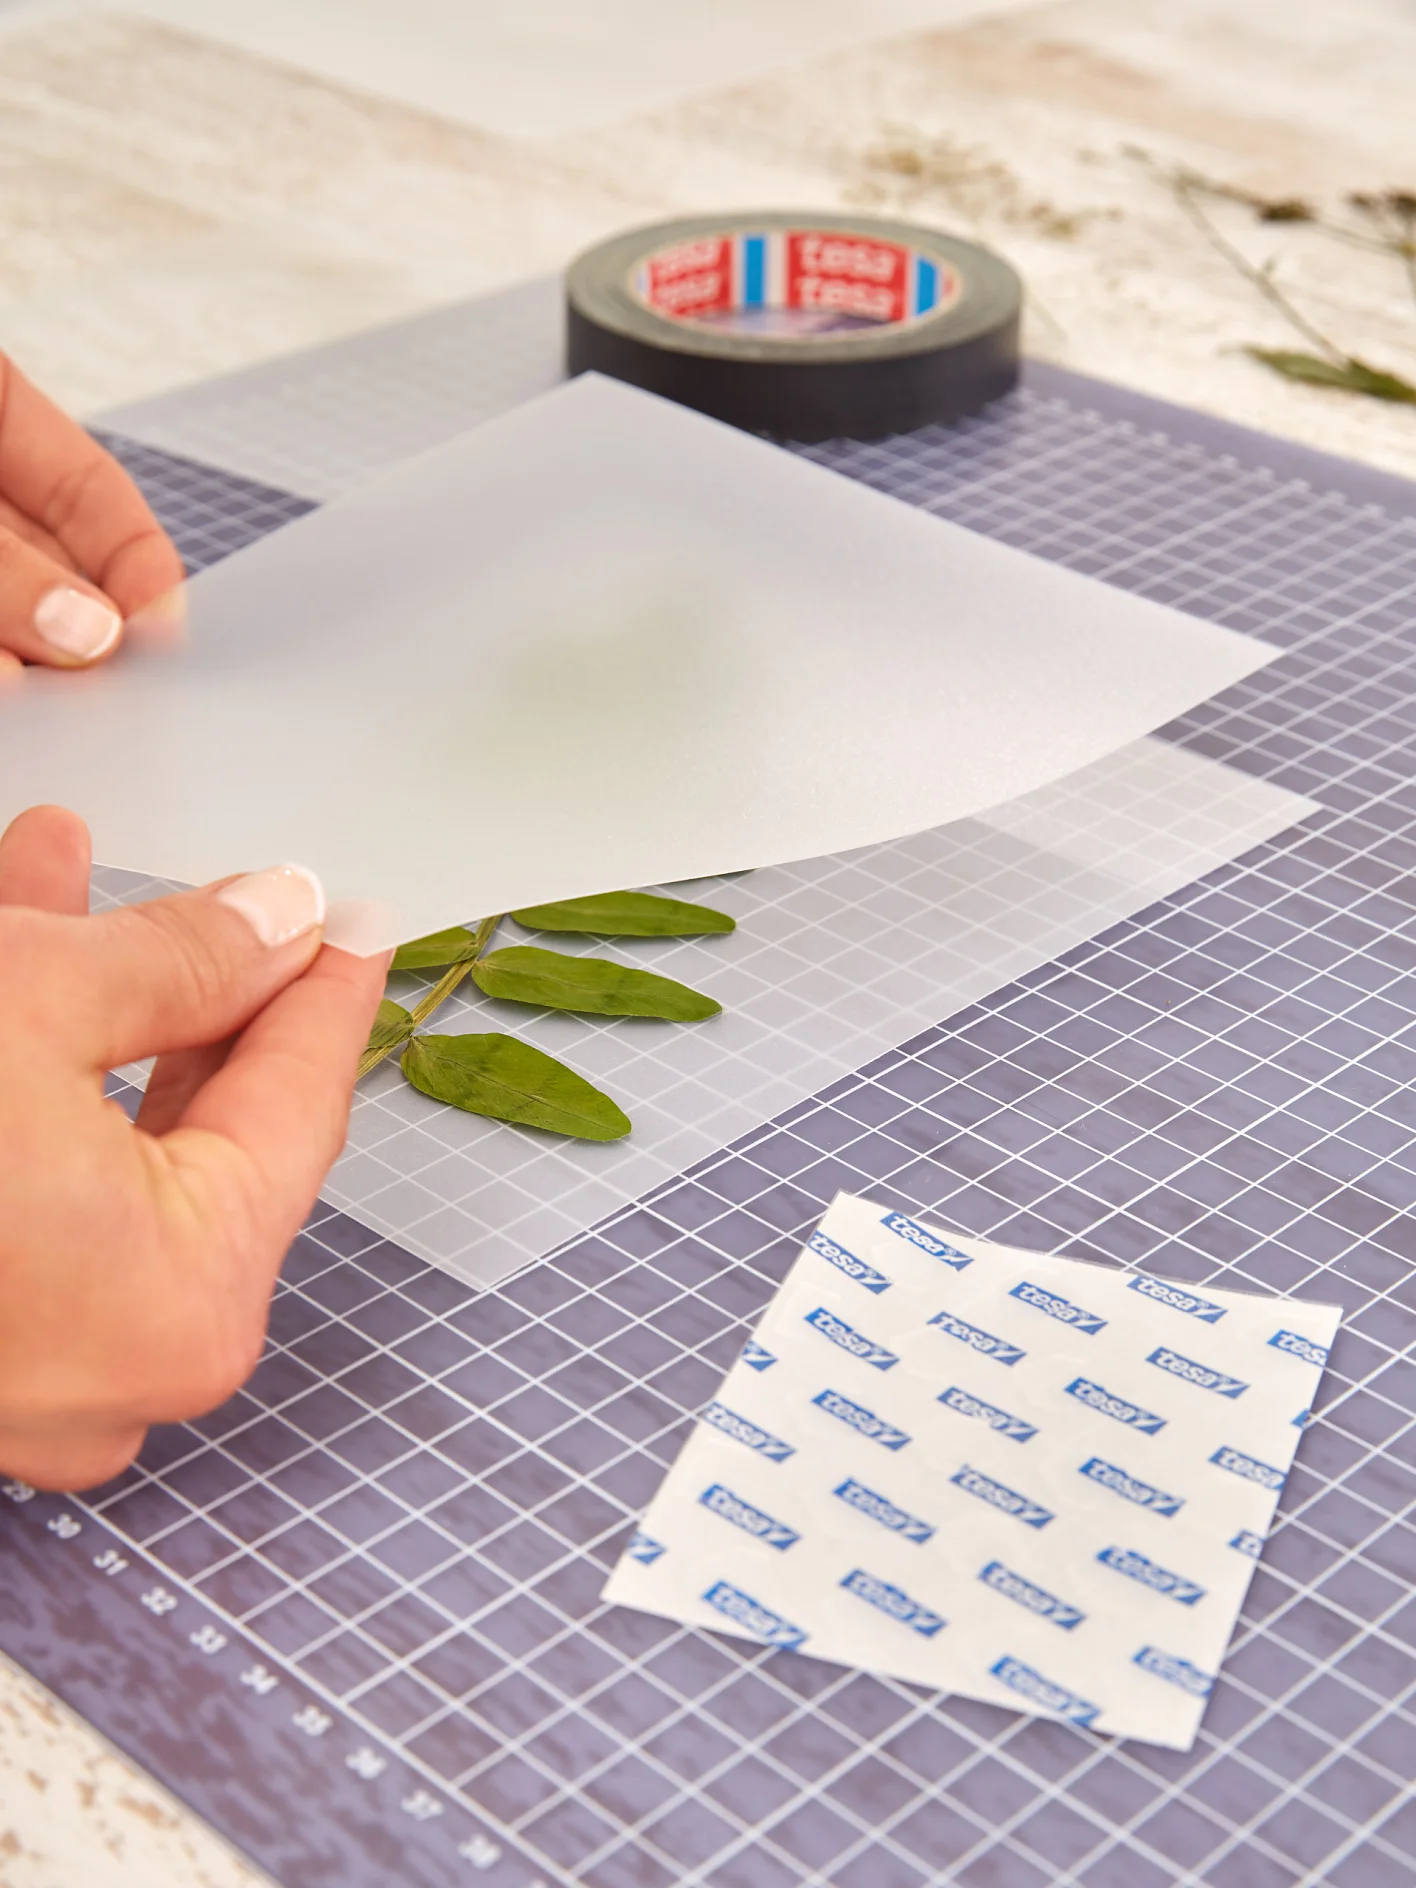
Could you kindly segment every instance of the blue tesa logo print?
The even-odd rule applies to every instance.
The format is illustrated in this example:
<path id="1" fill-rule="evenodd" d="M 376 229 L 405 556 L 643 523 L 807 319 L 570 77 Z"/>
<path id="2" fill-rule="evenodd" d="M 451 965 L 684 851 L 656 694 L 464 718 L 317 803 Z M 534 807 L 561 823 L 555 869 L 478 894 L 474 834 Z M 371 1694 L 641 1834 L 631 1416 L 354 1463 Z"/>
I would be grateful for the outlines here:
<path id="1" fill-rule="evenodd" d="M 1260 1558 L 1264 1543 L 1263 1538 L 1249 1530 L 1240 1530 L 1229 1542 L 1230 1546 L 1256 1560 Z"/>
<path id="2" fill-rule="evenodd" d="M 1182 1380 L 1232 1399 L 1237 1399 L 1249 1387 L 1247 1383 L 1182 1356 L 1162 1346 L 1148 1355 L 1147 1362 Z"/>
<path id="3" fill-rule="evenodd" d="M 1328 1349 L 1294 1332 L 1280 1330 L 1268 1340 L 1269 1345 L 1316 1367 L 1325 1368 L 1329 1354 Z"/>
<path id="4" fill-rule="evenodd" d="M 1216 1322 L 1226 1314 L 1226 1308 L 1187 1291 L 1167 1281 L 1144 1275 L 1128 1280 L 1129 1288 L 1152 1301 L 1185 1313 L 1210 1323 Z"/>
<path id="5" fill-rule="evenodd" d="M 839 1582 L 841 1587 L 874 1606 L 895 1620 L 923 1636 L 934 1637 L 946 1623 L 943 1617 L 897 1588 L 861 1569 L 856 1569 Z"/>
<path id="6" fill-rule="evenodd" d="M 1107 1320 L 1075 1304 L 1028 1281 L 1024 1281 L 1013 1287 L 1009 1295 L 1057 1320 L 1085 1333 L 1094 1334 L 1105 1328 Z"/>
<path id="7" fill-rule="evenodd" d="M 667 1551 L 665 1546 L 642 1531 L 636 1530 L 629 1543 L 626 1552 L 628 1557 L 642 1564 L 651 1565 Z"/>
<path id="8" fill-rule="evenodd" d="M 706 1602 L 751 1635 L 774 1646 L 784 1649 L 795 1649 L 805 1641 L 808 1634 L 727 1581 L 717 1581 L 702 1595 Z"/>
<path id="9" fill-rule="evenodd" d="M 1194 1581 L 1165 1569 L 1138 1552 L 1118 1547 L 1108 1547 L 1097 1554 L 1100 1563 L 1152 1590 L 1185 1605 L 1194 1605 L 1205 1595 L 1206 1589 Z"/>
<path id="10" fill-rule="evenodd" d="M 990 1669 L 993 1676 L 1031 1702 L 1040 1710 L 1081 1726 L 1091 1725 L 1100 1713 L 1100 1707 L 1054 1682 L 1016 1658 L 1005 1656 L 997 1661 Z"/>
<path id="11" fill-rule="evenodd" d="M 954 1485 L 1029 1526 L 1040 1529 L 1055 1518 L 1052 1512 L 1033 1500 L 993 1480 L 966 1464 L 950 1478 Z"/>
<path id="12" fill-rule="evenodd" d="M 1081 1466 L 1079 1472 L 1093 1481 L 1126 1499 L 1161 1515 L 1174 1516 L 1184 1504 L 1182 1498 L 1162 1491 L 1118 1467 L 1094 1456 Z"/>
<path id="13" fill-rule="evenodd" d="M 891 1369 L 899 1360 L 895 1354 L 857 1331 L 824 1307 L 819 1307 L 805 1316 L 805 1322 L 851 1355 L 881 1370 Z"/>
<path id="14" fill-rule="evenodd" d="M 811 1400 L 829 1414 L 846 1423 L 864 1437 L 892 1450 L 898 1450 L 909 1442 L 910 1438 L 906 1433 L 833 1390 L 827 1388 Z"/>
<path id="15" fill-rule="evenodd" d="M 1207 1697 L 1215 1680 L 1187 1660 L 1154 1647 L 1144 1647 L 1134 1655 L 1133 1662 L 1142 1669 L 1176 1686 L 1197 1698 Z"/>
<path id="16" fill-rule="evenodd" d="M 740 1361 L 747 1366 L 760 1372 L 764 1371 L 777 1361 L 776 1356 L 754 1340 L 748 1340 L 740 1354 Z"/>
<path id="17" fill-rule="evenodd" d="M 1156 1433 L 1165 1426 L 1166 1419 L 1147 1411 L 1108 1391 L 1102 1385 L 1079 1376 L 1065 1387 L 1067 1392 L 1089 1407 L 1143 1433 L 1151 1434 Z"/>
<path id="18" fill-rule="evenodd" d="M 1209 1458 L 1210 1462 L 1255 1484 L 1274 1491 L 1283 1488 L 1284 1472 L 1261 1462 L 1231 1447 L 1221 1446 Z"/>
<path id="19" fill-rule="evenodd" d="M 1021 1605 L 1036 1616 L 1070 1631 L 1086 1617 L 1079 1608 L 1054 1596 L 996 1561 L 991 1561 L 981 1571 L 978 1578 L 993 1590 Z"/>
<path id="20" fill-rule="evenodd" d="M 797 1531 L 765 1514 L 720 1484 L 713 1484 L 699 1496 L 700 1503 L 717 1515 L 771 1547 L 784 1550 L 797 1542 L 800 1537 Z"/>
<path id="21" fill-rule="evenodd" d="M 972 1258 L 938 1237 L 930 1233 L 902 1214 L 893 1213 L 884 1217 L 881 1223 L 885 1228 L 929 1255 L 941 1260 L 960 1272 L 973 1262 Z"/>
<path id="22" fill-rule="evenodd" d="M 988 1403 L 955 1385 L 941 1393 L 937 1400 L 946 1407 L 966 1417 L 983 1421 L 1000 1434 L 1023 1443 L 1037 1434 L 1036 1427 Z"/>
<path id="23" fill-rule="evenodd" d="M 820 1256 L 870 1291 L 878 1294 L 888 1288 L 891 1282 L 886 1276 L 857 1257 L 818 1230 L 808 1242 L 808 1249 Z"/>
<path id="24" fill-rule="evenodd" d="M 988 1333 L 945 1311 L 940 1311 L 927 1321 L 977 1351 L 1007 1365 L 1014 1365 L 1026 1355 L 1025 1351 L 1011 1342 Z"/>
<path id="25" fill-rule="evenodd" d="M 887 1498 L 851 1479 L 847 1479 L 833 1490 L 834 1494 L 855 1510 L 915 1543 L 925 1543 L 934 1535 L 934 1527 L 894 1505 Z"/>
<path id="26" fill-rule="evenodd" d="M 784 1460 L 796 1452 L 793 1446 L 772 1435 L 715 1400 L 703 1412 L 703 1421 L 728 1436 L 772 1460 Z"/>

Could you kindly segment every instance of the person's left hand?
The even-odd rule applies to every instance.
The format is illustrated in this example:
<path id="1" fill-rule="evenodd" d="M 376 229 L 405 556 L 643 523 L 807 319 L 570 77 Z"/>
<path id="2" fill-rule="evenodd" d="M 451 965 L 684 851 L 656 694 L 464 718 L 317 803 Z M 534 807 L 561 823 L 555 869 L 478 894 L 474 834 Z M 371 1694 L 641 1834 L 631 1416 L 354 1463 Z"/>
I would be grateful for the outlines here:
<path id="1" fill-rule="evenodd" d="M 43 395 L 0 352 L 0 681 L 18 675 L 24 662 L 80 668 L 111 654 L 121 637 L 123 621 L 184 580 L 182 561 L 129 475 L 92 437 Z"/>

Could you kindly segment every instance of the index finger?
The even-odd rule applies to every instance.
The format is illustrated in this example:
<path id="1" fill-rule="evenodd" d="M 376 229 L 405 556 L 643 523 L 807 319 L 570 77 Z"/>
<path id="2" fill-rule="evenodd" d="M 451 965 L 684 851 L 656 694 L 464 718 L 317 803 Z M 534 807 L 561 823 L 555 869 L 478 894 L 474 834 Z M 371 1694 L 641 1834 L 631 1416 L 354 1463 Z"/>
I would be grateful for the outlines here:
<path id="1" fill-rule="evenodd" d="M 205 1164 L 216 1153 L 208 1137 L 215 1135 L 244 1156 L 257 1185 L 254 1201 L 265 1233 L 281 1239 L 277 1261 L 304 1219 L 344 1141 L 356 1072 L 384 987 L 388 956 L 361 958 L 326 946 L 305 975 L 285 987 L 244 1029 L 221 1068 L 200 1089 L 162 1145 L 173 1162 Z"/>
<path id="2" fill-rule="evenodd" d="M 88 433 L 32 385 L 14 364 L 0 352 L 0 493 L 63 545 L 82 573 L 103 590 L 126 617 L 181 582 L 185 574 L 178 554 L 127 472 Z"/>

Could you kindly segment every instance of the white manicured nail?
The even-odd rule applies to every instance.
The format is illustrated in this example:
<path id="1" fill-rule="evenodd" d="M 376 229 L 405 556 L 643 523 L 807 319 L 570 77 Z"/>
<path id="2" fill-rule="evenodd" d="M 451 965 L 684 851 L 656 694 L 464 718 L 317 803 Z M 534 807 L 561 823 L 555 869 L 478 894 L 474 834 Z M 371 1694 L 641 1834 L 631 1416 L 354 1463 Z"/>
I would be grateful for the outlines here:
<path id="1" fill-rule="evenodd" d="M 117 641 L 123 621 L 117 612 L 93 596 L 67 586 L 59 586 L 47 593 L 35 608 L 33 620 L 36 632 L 51 647 L 74 660 L 91 661 L 103 654 Z"/>
<path id="2" fill-rule="evenodd" d="M 325 895 L 319 879 L 306 868 L 293 864 L 284 864 L 239 878 L 215 894 L 218 900 L 236 911 L 249 923 L 262 945 L 272 948 L 289 943 L 323 923 L 326 908 Z"/>

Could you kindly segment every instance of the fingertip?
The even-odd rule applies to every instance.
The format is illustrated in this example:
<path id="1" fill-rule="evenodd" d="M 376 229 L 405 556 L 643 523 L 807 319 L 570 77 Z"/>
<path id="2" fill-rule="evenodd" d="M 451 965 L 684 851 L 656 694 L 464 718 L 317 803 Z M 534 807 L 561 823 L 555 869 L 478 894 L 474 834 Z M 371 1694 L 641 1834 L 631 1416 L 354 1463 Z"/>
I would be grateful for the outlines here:
<path id="1" fill-rule="evenodd" d="M 42 804 L 18 815 L 0 835 L 0 905 L 18 905 L 65 915 L 84 915 L 88 912 L 92 850 L 88 827 L 78 815 L 63 807 Z"/>

